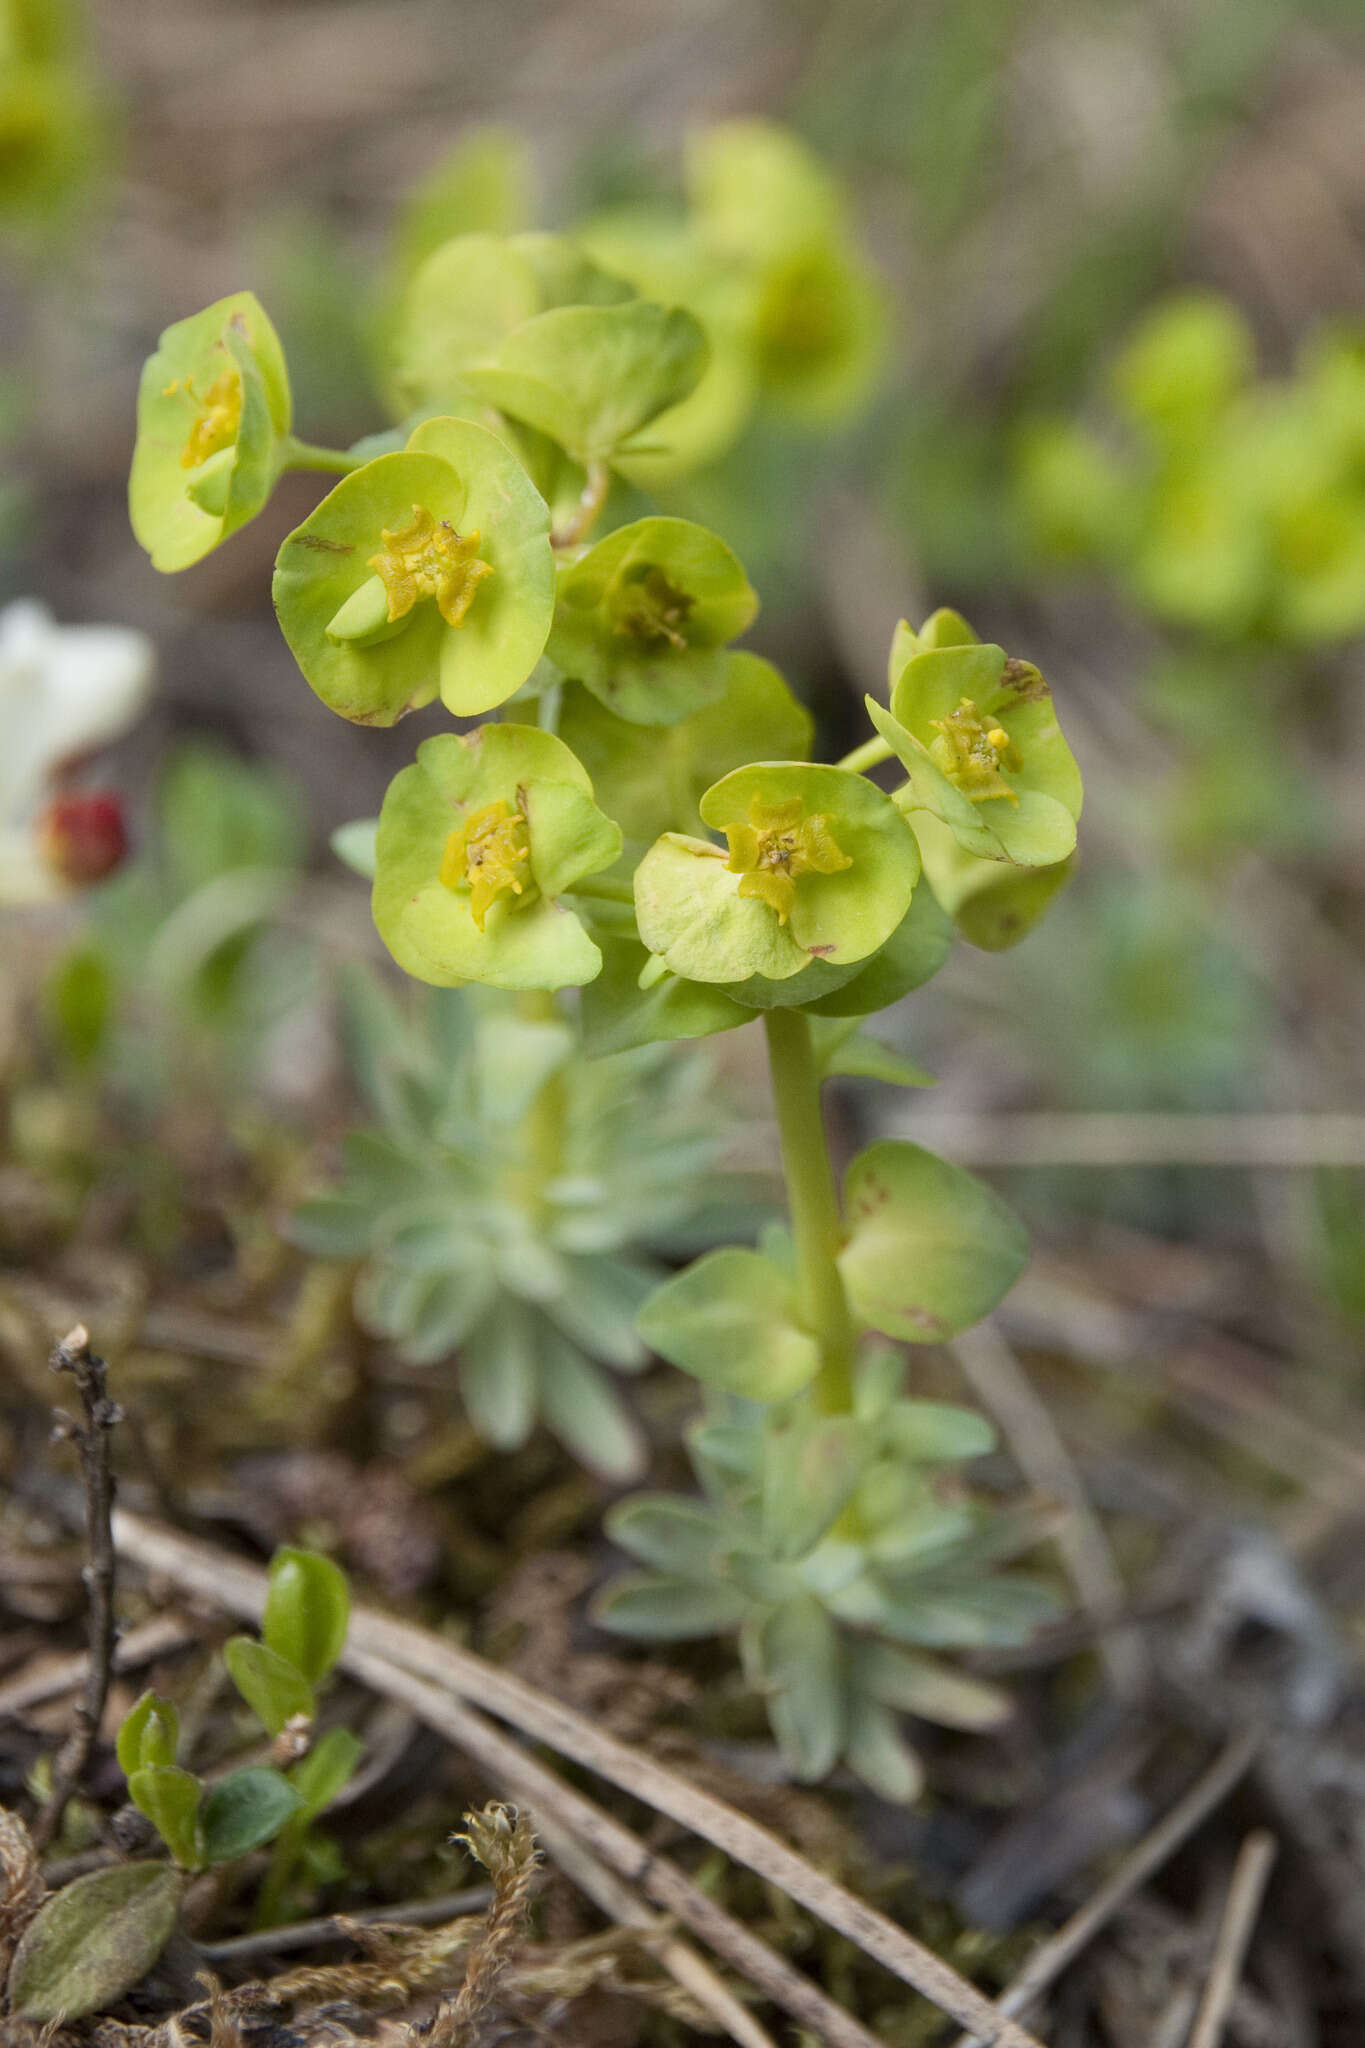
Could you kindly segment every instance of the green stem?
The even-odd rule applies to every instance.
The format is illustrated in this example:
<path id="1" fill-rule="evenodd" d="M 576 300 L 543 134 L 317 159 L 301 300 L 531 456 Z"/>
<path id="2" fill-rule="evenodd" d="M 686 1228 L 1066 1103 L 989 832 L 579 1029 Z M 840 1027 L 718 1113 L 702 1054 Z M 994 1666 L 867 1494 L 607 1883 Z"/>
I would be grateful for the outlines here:
<path id="1" fill-rule="evenodd" d="M 345 452 L 307 443 L 290 436 L 286 446 L 284 468 L 293 471 L 307 470 L 341 474 L 348 474 L 363 466 L 364 459 Z"/>
<path id="2" fill-rule="evenodd" d="M 822 1363 L 814 1388 L 816 1403 L 827 1414 L 850 1413 L 853 1403 L 853 1373 L 856 1333 L 837 1259 L 844 1238 L 820 1101 L 820 1082 L 808 1018 L 796 1009 L 774 1009 L 763 1014 L 799 1276 L 799 1294 L 804 1320 L 821 1345 Z"/>
<path id="3" fill-rule="evenodd" d="M 836 764 L 840 769 L 850 772 L 861 773 L 893 757 L 894 748 L 878 734 L 866 741 L 846 755 Z"/>

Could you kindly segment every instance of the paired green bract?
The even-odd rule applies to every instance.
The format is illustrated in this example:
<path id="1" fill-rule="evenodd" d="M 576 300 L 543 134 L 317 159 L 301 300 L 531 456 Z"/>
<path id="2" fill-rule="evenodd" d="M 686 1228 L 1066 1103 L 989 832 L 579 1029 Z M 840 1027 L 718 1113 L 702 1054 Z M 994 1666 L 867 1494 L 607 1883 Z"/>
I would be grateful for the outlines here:
<path id="1" fill-rule="evenodd" d="M 167 329 L 143 370 L 138 397 L 138 431 L 129 485 L 130 514 L 135 534 L 160 571 L 179 571 L 199 560 L 259 512 L 268 499 L 285 463 L 292 415 L 289 379 L 279 340 L 264 310 L 251 292 L 242 291 Z"/>
<path id="2" fill-rule="evenodd" d="M 549 734 L 532 727 L 505 725 L 482 728 L 470 736 L 439 735 L 420 746 L 415 764 L 398 775 L 388 791 L 379 821 L 373 906 L 377 929 L 399 964 L 419 979 L 445 987 L 472 980 L 511 989 L 557 989 L 589 982 L 600 969 L 601 955 L 578 916 L 557 900 L 581 880 L 611 865 L 622 849 L 620 830 L 593 802 L 589 777 L 566 746 Z M 486 904 L 475 899 L 482 867 L 492 878 L 493 892 Z"/>
<path id="3" fill-rule="evenodd" d="M 328 706 L 356 722 L 387 725 L 439 695 L 449 710 L 463 717 L 485 711 L 507 700 L 530 675 L 546 643 L 554 607 L 554 573 L 547 508 L 521 465 L 497 435 L 464 420 L 434 419 L 416 428 L 403 452 L 382 455 L 345 478 L 281 547 L 273 589 L 282 629 L 308 682 Z"/>
<path id="4" fill-rule="evenodd" d="M 739 768 L 707 791 L 699 804 L 703 821 L 729 836 L 730 854 L 713 842 L 670 833 L 656 842 L 635 873 L 636 910 L 641 940 L 672 971 L 694 981 L 727 985 L 742 1000 L 754 976 L 764 983 L 785 983 L 816 970 L 852 968 L 882 946 L 905 918 L 921 867 L 914 836 L 890 799 L 863 778 L 839 769 L 790 762 Z M 825 993 L 825 987 L 810 986 L 811 997 Z"/>

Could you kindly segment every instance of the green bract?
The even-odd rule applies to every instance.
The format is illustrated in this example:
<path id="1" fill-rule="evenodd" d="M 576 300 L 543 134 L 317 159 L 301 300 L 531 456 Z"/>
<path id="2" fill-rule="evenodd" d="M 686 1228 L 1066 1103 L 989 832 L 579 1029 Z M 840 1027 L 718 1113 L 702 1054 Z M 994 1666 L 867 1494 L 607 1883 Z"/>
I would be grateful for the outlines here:
<path id="1" fill-rule="evenodd" d="M 668 1281 L 652 1295 L 637 1319 L 640 1333 L 655 1351 L 705 1383 L 750 1399 L 769 1402 L 787 1399 L 808 1385 L 820 1367 L 820 1348 L 814 1337 L 800 1326 L 793 1285 L 781 1269 L 759 1253 L 729 1246 L 710 1253 Z"/>
<path id="2" fill-rule="evenodd" d="M 282 629 L 307 680 L 328 706 L 353 721 L 386 726 L 438 695 L 455 715 L 472 716 L 504 702 L 526 680 L 544 648 L 552 614 L 554 577 L 547 508 L 515 457 L 496 435 L 471 422 L 441 418 L 420 424 L 403 452 L 379 456 L 342 480 L 279 550 L 273 595 Z"/>
<path id="3" fill-rule="evenodd" d="M 466 368 L 462 379 L 475 396 L 543 433 L 584 464 L 608 460 L 652 420 L 687 397 L 704 372 L 708 351 L 704 331 L 686 311 L 635 300 L 615 305 L 563 305 L 521 324 L 481 361 Z"/>
<path id="4" fill-rule="evenodd" d="M 913 1144 L 889 1140 L 866 1149 L 850 1166 L 844 1190 L 848 1241 L 838 1261 L 855 1312 L 866 1325 L 907 1342 L 941 1342 L 967 1329 L 992 1310 L 1018 1278 L 1027 1260 L 1027 1240 L 1018 1220 L 994 1192 L 970 1174 Z"/>
<path id="5" fill-rule="evenodd" d="M 241 291 L 166 329 L 143 370 L 138 396 L 138 432 L 129 484 L 129 506 L 134 533 L 158 569 L 172 573 L 197 561 L 263 509 L 284 466 L 291 424 L 291 400 L 285 360 L 275 330 L 253 294 Z"/>
<path id="6" fill-rule="evenodd" d="M 731 852 L 708 841 L 667 833 L 651 848 L 635 874 L 636 911 L 641 939 L 673 972 L 695 981 L 729 985 L 743 1000 L 750 976 L 781 984 L 804 972 L 811 974 L 810 997 L 826 994 L 828 986 L 815 970 L 849 968 L 878 950 L 897 929 L 908 910 L 921 865 L 915 837 L 888 797 L 860 776 L 832 767 L 779 763 L 740 768 L 709 789 L 699 806 L 706 825 L 727 832 Z"/>
<path id="7" fill-rule="evenodd" d="M 897 799 L 905 810 L 941 818 L 965 850 L 984 859 L 1045 867 L 1064 859 L 1073 850 L 1082 797 L 1079 771 L 1057 723 L 1049 689 L 1032 664 L 1007 657 L 1001 647 L 960 641 L 926 646 L 921 639 L 910 652 L 893 683 L 890 712 L 868 698 L 869 716 L 907 769 L 908 783 Z M 957 627 L 939 626 L 937 636 L 963 625 L 952 615 Z"/>
<path id="8" fill-rule="evenodd" d="M 616 715 L 635 724 L 672 724 L 722 697 L 730 674 L 724 647 L 749 627 L 759 604 L 737 559 L 725 544 L 706 529 L 678 518 L 650 517 L 618 529 L 560 568 L 555 616 L 548 647 L 549 657 L 565 675 L 582 683 Z"/>
<path id="9" fill-rule="evenodd" d="M 924 864 L 924 876 L 937 901 L 969 942 L 985 951 L 1004 951 L 1026 936 L 1074 871 L 1075 856 L 1038 868 L 1014 866 L 966 852 L 949 827 L 927 812 L 916 813 L 916 833 Z"/>
<path id="10" fill-rule="evenodd" d="M 398 399 L 409 410 L 461 410 L 466 403 L 481 404 L 464 376 L 470 365 L 488 362 L 508 335 L 546 311 L 563 305 L 611 304 L 631 299 L 631 287 L 598 268 L 568 242 L 549 235 L 472 232 L 458 235 L 435 248 L 418 267 L 406 290 L 392 342 L 393 380 Z"/>
<path id="11" fill-rule="evenodd" d="M 419 746 L 416 763 L 396 776 L 386 795 L 377 832 L 373 912 L 380 935 L 401 966 L 421 980 L 446 987 L 470 980 L 500 987 L 554 989 L 589 982 L 600 969 L 601 955 L 578 918 L 556 900 L 581 879 L 610 865 L 622 849 L 619 829 L 594 805 L 589 778 L 566 745 L 536 727 L 487 726 L 466 737 L 440 734 Z"/>
<path id="12" fill-rule="evenodd" d="M 584 689 L 565 693 L 557 731 L 589 770 L 598 802 L 620 824 L 627 840 L 650 841 L 663 826 L 683 832 L 698 830 L 700 799 L 708 787 L 733 769 L 757 759 L 803 760 L 809 758 L 814 722 L 772 663 L 740 650 L 725 655 L 725 692 L 717 701 L 644 740 L 636 726 L 616 716 Z"/>

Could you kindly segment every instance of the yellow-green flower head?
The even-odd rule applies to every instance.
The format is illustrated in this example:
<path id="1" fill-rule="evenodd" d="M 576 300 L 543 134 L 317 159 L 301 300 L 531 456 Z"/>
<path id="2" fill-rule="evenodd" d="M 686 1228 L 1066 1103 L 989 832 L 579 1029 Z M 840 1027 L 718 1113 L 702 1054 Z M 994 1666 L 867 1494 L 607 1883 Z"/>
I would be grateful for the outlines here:
<path id="1" fill-rule="evenodd" d="M 827 814 L 808 814 L 800 797 L 769 803 L 756 791 L 750 798 L 747 821 L 723 827 L 730 847 L 729 870 L 740 876 L 738 896 L 758 898 L 777 912 L 779 925 L 786 925 L 797 899 L 797 883 L 804 874 L 836 874 L 853 865 L 836 844 Z"/>
<path id="2" fill-rule="evenodd" d="M 701 526 L 676 518 L 650 517 L 618 529 L 560 568 L 555 618 L 547 652 L 567 677 L 580 682 L 617 716 L 636 724 L 670 725 L 721 699 L 729 674 L 726 645 L 746 630 L 757 612 L 757 599 L 736 557 L 720 539 Z"/>
<path id="3" fill-rule="evenodd" d="M 915 837 L 889 798 L 864 778 L 836 768 L 797 763 L 765 763 L 738 769 L 707 790 L 699 806 L 705 824 L 726 836 L 726 844 L 666 833 L 650 850 L 635 873 L 636 912 L 641 940 L 674 973 L 692 981 L 725 985 L 743 1002 L 800 1001 L 822 995 L 880 949 L 903 922 L 921 868 Z M 772 984 L 792 985 L 776 996 Z"/>
<path id="4" fill-rule="evenodd" d="M 283 466 L 293 416 L 287 370 L 276 332 L 253 293 L 237 293 L 168 328 L 144 368 L 138 398 L 138 432 L 129 485 L 130 514 L 135 535 L 160 571 L 175 572 L 196 562 L 263 509 Z"/>
<path id="5" fill-rule="evenodd" d="M 927 812 L 944 823 L 965 851 L 979 858 L 1033 867 L 1048 866 L 1067 858 L 1074 848 L 1082 793 L 1077 765 L 1058 727 L 1049 688 L 1033 664 L 1007 656 L 1001 647 L 977 642 L 957 614 L 939 612 L 916 635 L 902 624 L 894 644 L 890 712 L 868 698 L 869 714 L 906 769 L 909 779 L 896 800 L 909 815 Z"/>
<path id="6" fill-rule="evenodd" d="M 497 723 L 467 735 L 441 734 L 421 744 L 414 764 L 398 774 L 386 794 L 377 830 L 373 912 L 378 932 L 400 966 L 417 978 L 444 987 L 473 981 L 499 987 L 553 989 L 590 982 L 601 969 L 601 953 L 576 915 L 559 900 L 580 880 L 609 866 L 622 851 L 620 830 L 595 805 L 588 775 L 562 741 L 537 728 Z"/>
<path id="7" fill-rule="evenodd" d="M 332 709 L 357 722 L 386 726 L 438 695 L 456 716 L 477 715 L 507 700 L 528 677 L 544 649 L 554 607 L 554 570 L 548 509 L 518 461 L 500 437 L 466 420 L 424 421 L 401 452 L 382 455 L 345 477 L 280 548 L 273 592 L 282 629 L 309 684 Z"/>

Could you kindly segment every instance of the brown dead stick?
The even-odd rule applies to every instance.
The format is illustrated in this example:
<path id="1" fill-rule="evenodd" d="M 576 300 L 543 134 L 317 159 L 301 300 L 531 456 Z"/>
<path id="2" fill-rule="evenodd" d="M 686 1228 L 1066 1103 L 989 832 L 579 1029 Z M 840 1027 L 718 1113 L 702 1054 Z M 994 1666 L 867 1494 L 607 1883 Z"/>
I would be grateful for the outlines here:
<path id="1" fill-rule="evenodd" d="M 54 1763 L 51 1792 L 29 1831 L 35 1848 L 41 1855 L 55 1838 L 69 1800 L 86 1768 L 100 1727 L 110 1683 L 115 1640 L 114 1592 L 115 1550 L 111 1535 L 114 1489 L 109 1440 L 112 1429 L 122 1419 L 119 1407 L 108 1397 L 106 1362 L 91 1352 L 87 1330 L 78 1324 L 54 1350 L 50 1362 L 53 1372 L 74 1376 L 84 1413 L 83 1426 L 62 1415 L 59 1430 L 77 1443 L 81 1463 L 85 1508 L 86 1563 L 83 1574 L 88 1596 L 88 1648 L 83 1693 L 74 1711 L 73 1726 Z"/>
<path id="2" fill-rule="evenodd" d="M 1142 1884 L 1165 1863 L 1228 1794 L 1250 1766 L 1261 1741 L 1258 1734 L 1247 1732 L 1232 1737 L 1204 1774 L 1151 1831 L 1141 1839 L 1116 1870 L 1049 1940 L 1045 1941 L 997 2001 L 999 2012 L 1017 2014 L 1029 2011 L 1045 1991 Z M 953 2048 L 979 2048 L 985 2037 L 978 2031 L 959 2037 Z"/>
<path id="3" fill-rule="evenodd" d="M 993 2048 L 1041 2048 L 1037 2040 L 924 1945 L 823 1873 L 766 1829 L 502 1668 L 413 1624 L 396 1621 L 374 1610 L 354 1608 L 343 1666 L 362 1676 L 371 1658 L 387 1661 L 491 1712 L 675 1820 L 778 1887 Z M 266 1575 L 216 1548 L 121 1511 L 115 1518 L 115 1542 L 123 1555 L 247 1619 L 260 1616 Z"/>
<path id="4" fill-rule="evenodd" d="M 1203 1997 L 1187 2048 L 1217 2048 L 1236 1992 L 1246 1954 L 1278 1847 L 1273 1835 L 1260 1828 L 1248 1835 L 1241 1846 L 1233 1873 Z"/>

